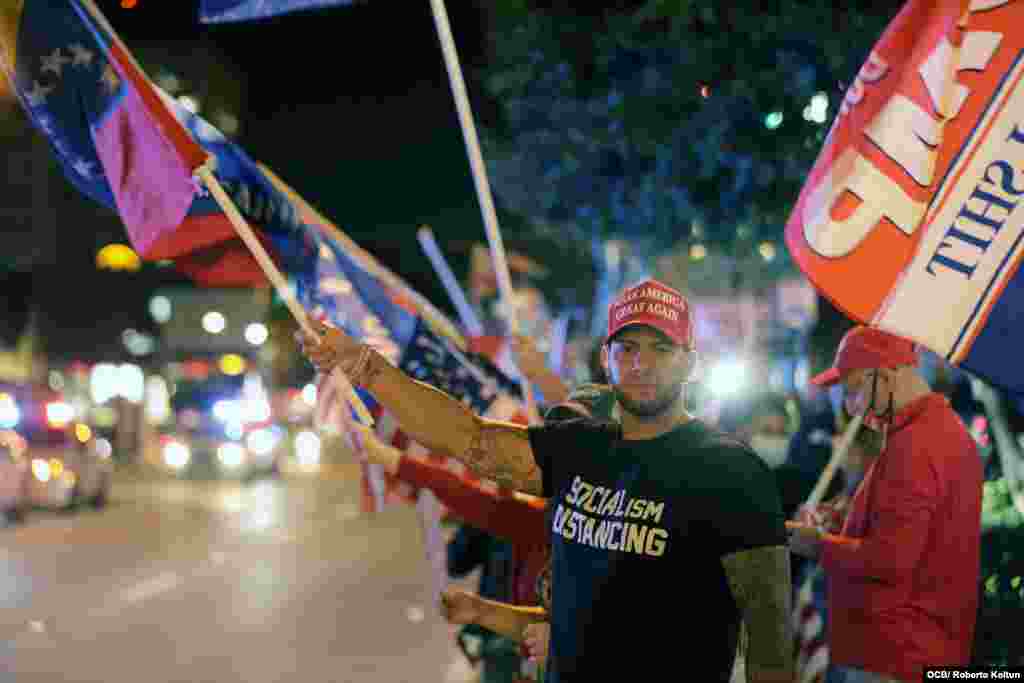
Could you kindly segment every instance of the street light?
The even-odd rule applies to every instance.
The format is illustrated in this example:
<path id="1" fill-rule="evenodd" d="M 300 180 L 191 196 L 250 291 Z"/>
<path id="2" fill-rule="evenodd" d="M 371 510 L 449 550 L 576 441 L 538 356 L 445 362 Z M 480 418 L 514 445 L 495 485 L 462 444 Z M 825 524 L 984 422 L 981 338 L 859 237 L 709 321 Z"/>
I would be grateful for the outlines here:
<path id="1" fill-rule="evenodd" d="M 105 269 L 115 271 L 127 271 L 131 272 L 138 271 L 141 267 L 141 260 L 134 250 L 127 245 L 114 243 L 105 246 L 98 251 L 96 257 L 96 265 L 98 269 Z"/>
<path id="2" fill-rule="evenodd" d="M 150 300 L 149 307 L 149 312 L 156 322 L 163 324 L 168 322 L 171 318 L 173 309 L 172 304 L 169 298 L 163 295 L 157 295 Z"/>
<path id="3" fill-rule="evenodd" d="M 205 313 L 202 319 L 202 325 L 205 331 L 211 334 L 219 334 L 223 332 L 226 327 L 226 319 L 222 313 L 215 311 Z"/>
<path id="4" fill-rule="evenodd" d="M 254 346 L 259 346 L 265 343 L 269 336 L 269 332 L 265 324 L 259 323 L 251 323 L 245 328 L 244 336 L 249 343 Z"/>

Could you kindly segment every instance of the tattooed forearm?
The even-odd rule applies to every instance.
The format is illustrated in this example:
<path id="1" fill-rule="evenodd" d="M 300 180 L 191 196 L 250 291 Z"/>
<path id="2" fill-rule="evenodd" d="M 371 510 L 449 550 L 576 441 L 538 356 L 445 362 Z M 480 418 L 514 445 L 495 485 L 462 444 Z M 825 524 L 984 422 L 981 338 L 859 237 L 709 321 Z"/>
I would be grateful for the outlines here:
<path id="1" fill-rule="evenodd" d="M 792 657 L 793 637 L 791 621 L 790 573 L 788 549 L 784 547 L 770 546 L 735 553 L 721 559 L 734 598 L 743 616 L 747 631 L 746 669 L 749 683 L 792 681 Z"/>
<path id="2" fill-rule="evenodd" d="M 478 420 L 468 448 L 462 456 L 463 462 L 480 476 L 492 479 L 502 486 L 535 494 L 541 494 L 541 478 L 530 448 L 528 434 L 525 429 L 516 425 Z"/>

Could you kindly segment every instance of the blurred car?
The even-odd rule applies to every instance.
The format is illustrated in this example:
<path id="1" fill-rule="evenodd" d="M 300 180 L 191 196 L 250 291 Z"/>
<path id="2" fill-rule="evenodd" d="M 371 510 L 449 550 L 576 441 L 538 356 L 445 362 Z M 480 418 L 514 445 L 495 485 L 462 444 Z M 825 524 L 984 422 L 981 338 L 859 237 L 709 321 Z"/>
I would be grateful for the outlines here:
<path id="1" fill-rule="evenodd" d="M 8 524 L 23 521 L 25 511 L 31 506 L 29 491 L 31 476 L 29 461 L 27 454 L 27 441 L 13 430 L 3 429 L 0 433 L 0 514 Z M 0 395 L 0 404 L 11 399 Z"/>
<path id="2" fill-rule="evenodd" d="M 105 439 L 95 437 L 89 425 L 77 419 L 76 409 L 57 392 L 43 385 L 14 385 L 0 388 L 0 393 L 10 397 L 16 407 L 17 416 L 0 425 L 16 432 L 25 442 L 25 454 L 31 474 L 27 489 L 29 504 L 42 507 L 71 510 L 81 503 L 87 503 L 96 508 L 103 508 L 109 499 L 113 473 L 112 452 L 111 444 Z"/>
<path id="3" fill-rule="evenodd" d="M 269 402 L 253 384 L 253 377 L 214 375 L 207 378 L 177 381 L 171 401 L 171 420 L 161 426 L 158 446 L 161 465 L 169 472 L 184 478 L 222 478 L 247 480 L 279 473 L 288 439 L 286 432 L 272 421 Z"/>

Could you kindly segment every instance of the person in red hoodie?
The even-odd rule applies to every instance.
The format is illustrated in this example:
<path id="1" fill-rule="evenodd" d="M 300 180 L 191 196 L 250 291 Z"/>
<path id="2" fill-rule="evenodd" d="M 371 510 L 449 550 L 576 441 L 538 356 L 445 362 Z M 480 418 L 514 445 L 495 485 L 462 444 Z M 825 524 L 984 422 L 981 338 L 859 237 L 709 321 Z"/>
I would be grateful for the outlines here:
<path id="1" fill-rule="evenodd" d="M 829 579 L 829 645 L 833 662 L 848 669 L 847 683 L 921 682 L 925 667 L 969 665 L 977 613 L 980 564 L 980 526 L 983 473 L 981 460 L 970 434 L 943 396 L 933 392 L 916 369 L 917 351 L 912 342 L 874 328 L 859 326 L 847 332 L 839 346 L 832 368 L 811 380 L 825 386 L 841 382 L 845 389 L 845 407 L 851 415 L 866 411 L 865 426 L 882 434 L 883 451 L 869 467 L 852 500 L 841 532 L 835 536 L 814 525 L 791 525 L 790 550 L 803 557 L 819 559 Z"/>

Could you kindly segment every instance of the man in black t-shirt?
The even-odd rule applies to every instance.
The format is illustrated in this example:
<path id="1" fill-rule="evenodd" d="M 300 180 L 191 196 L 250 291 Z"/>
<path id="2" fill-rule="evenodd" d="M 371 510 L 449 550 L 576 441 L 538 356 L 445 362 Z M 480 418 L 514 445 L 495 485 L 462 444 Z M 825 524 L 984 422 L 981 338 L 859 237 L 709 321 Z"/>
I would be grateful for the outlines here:
<path id="1" fill-rule="evenodd" d="M 685 412 L 684 390 L 695 361 L 689 305 L 680 293 L 651 279 L 625 291 L 610 308 L 608 336 L 602 354 L 621 424 L 584 419 L 527 428 L 477 417 L 444 393 L 406 377 L 376 353 L 334 329 L 320 326 L 320 338 L 302 339 L 307 355 L 322 372 L 340 366 L 353 383 L 365 387 L 390 411 L 413 439 L 459 459 L 481 476 L 551 500 L 552 580 L 551 639 L 547 681 L 565 683 L 607 679 L 729 681 L 741 618 L 747 625 L 746 673 L 750 683 L 793 683 L 789 561 L 783 515 L 771 471 L 744 445 L 708 427 Z"/>

